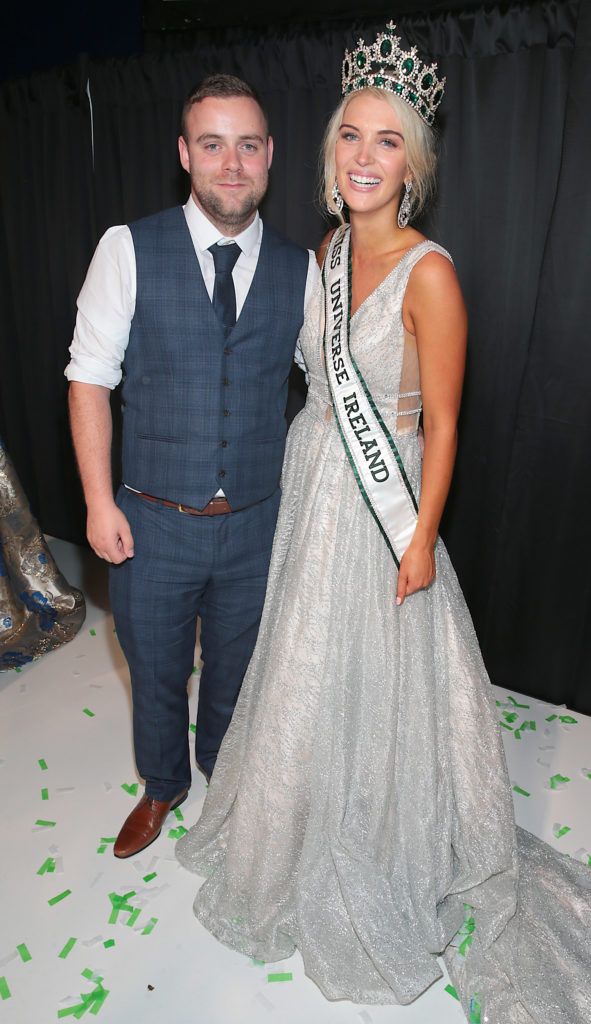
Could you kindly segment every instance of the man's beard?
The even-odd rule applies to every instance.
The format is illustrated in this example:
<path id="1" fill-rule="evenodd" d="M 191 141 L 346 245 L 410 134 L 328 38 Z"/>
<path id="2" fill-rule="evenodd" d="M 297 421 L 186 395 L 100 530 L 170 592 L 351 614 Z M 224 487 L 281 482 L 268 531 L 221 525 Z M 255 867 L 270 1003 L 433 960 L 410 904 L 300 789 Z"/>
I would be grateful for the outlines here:
<path id="1" fill-rule="evenodd" d="M 233 202 L 226 205 L 223 198 L 199 183 L 193 182 L 193 188 L 202 209 L 217 226 L 227 229 L 234 229 L 241 226 L 250 219 L 257 209 L 266 191 L 266 184 L 258 190 L 252 187 L 244 194 L 240 203 Z"/>

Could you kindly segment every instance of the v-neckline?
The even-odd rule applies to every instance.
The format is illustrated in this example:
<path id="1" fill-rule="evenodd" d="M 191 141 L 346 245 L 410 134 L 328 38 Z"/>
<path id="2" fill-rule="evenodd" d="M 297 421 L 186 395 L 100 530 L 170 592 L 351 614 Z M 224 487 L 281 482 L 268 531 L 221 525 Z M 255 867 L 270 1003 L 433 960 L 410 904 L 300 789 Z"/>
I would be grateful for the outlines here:
<path id="1" fill-rule="evenodd" d="M 406 251 L 374 289 L 371 290 L 354 312 L 349 314 L 349 322 L 351 323 L 372 297 L 388 282 L 390 278 L 398 269 L 404 261 L 414 250 L 423 245 L 429 240 L 424 239 L 416 243 L 406 250 Z M 351 240 L 350 229 L 349 232 L 349 261 L 353 260 L 352 259 Z M 352 266 L 350 261 L 350 266 L 351 286 L 352 284 Z"/>

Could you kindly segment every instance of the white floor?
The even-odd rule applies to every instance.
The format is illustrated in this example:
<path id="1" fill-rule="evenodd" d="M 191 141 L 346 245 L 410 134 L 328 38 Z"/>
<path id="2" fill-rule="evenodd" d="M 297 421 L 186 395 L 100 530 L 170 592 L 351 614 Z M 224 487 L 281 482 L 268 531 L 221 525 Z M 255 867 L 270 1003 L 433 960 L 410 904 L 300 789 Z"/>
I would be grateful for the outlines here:
<path id="1" fill-rule="evenodd" d="M 202 776 L 196 772 L 190 798 L 168 822 L 159 839 L 135 860 L 117 861 L 112 854 L 112 839 L 138 797 L 131 747 L 129 681 L 108 608 L 105 571 L 88 554 L 61 541 L 52 541 L 52 549 L 63 573 L 86 592 L 88 610 L 86 624 L 75 641 L 24 669 L 0 674 L 0 784 L 3 830 L 0 882 L 0 1023 L 37 1024 L 99 1015 L 103 1024 L 305 1024 L 457 1024 L 465 1019 L 444 978 L 410 1007 L 363 1007 L 344 1002 L 330 1004 L 305 976 L 298 956 L 274 965 L 254 963 L 220 946 L 191 915 L 196 879 L 177 865 L 173 853 L 176 830 L 196 821 L 206 789 Z M 497 691 L 499 717 L 502 721 L 518 822 L 560 849 L 591 864 L 591 819 L 585 812 L 591 796 L 591 719 L 512 693 Z M 198 672 L 194 673 L 191 699 L 194 708 Z"/>

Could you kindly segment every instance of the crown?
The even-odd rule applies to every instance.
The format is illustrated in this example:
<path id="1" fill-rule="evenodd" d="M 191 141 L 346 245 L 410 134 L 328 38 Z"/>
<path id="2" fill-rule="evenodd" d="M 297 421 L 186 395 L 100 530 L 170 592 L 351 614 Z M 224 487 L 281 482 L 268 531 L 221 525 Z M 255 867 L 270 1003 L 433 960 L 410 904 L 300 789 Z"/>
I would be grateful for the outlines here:
<path id="1" fill-rule="evenodd" d="M 418 58 L 416 46 L 407 51 L 400 48 L 401 38 L 393 34 L 396 27 L 393 22 L 388 22 L 384 32 L 378 34 L 374 44 L 367 46 L 361 38 L 354 50 L 345 52 L 342 68 L 342 96 L 369 87 L 387 89 L 406 101 L 429 126 L 433 123 L 436 111 L 442 99 L 446 80 L 436 78 L 437 64 L 426 65 Z"/>

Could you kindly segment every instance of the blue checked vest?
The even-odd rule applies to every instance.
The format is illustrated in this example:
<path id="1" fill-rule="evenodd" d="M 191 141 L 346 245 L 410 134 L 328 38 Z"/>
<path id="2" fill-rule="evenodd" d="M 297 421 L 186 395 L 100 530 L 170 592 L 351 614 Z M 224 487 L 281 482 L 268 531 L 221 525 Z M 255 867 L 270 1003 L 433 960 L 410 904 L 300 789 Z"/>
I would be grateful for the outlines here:
<path id="1" fill-rule="evenodd" d="M 135 250 L 137 273 L 137 299 L 123 369 L 123 481 L 133 489 L 201 509 L 221 487 L 235 510 L 269 497 L 279 484 L 286 434 L 285 412 L 288 381 L 296 341 L 303 319 L 308 253 L 265 226 L 254 278 L 237 323 L 226 340 L 208 295 L 181 206 L 129 224 Z"/>

